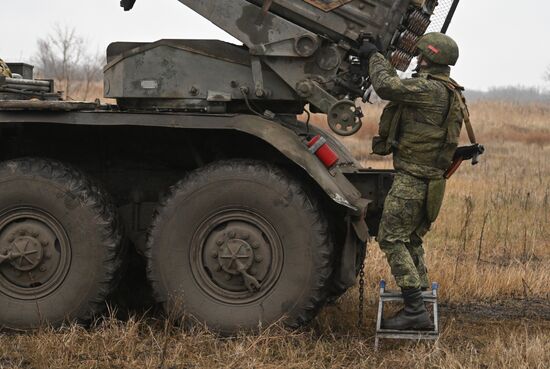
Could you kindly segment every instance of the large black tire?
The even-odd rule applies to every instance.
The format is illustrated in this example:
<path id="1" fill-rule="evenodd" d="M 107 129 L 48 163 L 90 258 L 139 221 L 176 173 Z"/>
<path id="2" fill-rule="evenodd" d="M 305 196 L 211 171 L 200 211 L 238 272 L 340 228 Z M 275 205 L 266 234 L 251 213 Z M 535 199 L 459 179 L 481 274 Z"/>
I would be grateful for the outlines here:
<path id="1" fill-rule="evenodd" d="M 79 171 L 56 161 L 42 159 L 24 158 L 0 163 L 0 255 L 11 253 L 12 257 L 0 264 L 0 327 L 26 329 L 36 327 L 44 323 L 57 326 L 68 320 L 87 321 L 104 309 L 106 297 L 112 290 L 117 272 L 120 265 L 121 237 L 115 210 L 106 193 Z M 26 253 L 27 258 L 13 255 Z"/>
<path id="2" fill-rule="evenodd" d="M 333 247 L 326 220 L 314 196 L 307 194 L 300 182 L 273 166 L 257 161 L 234 160 L 215 163 L 194 171 L 172 188 L 171 193 L 162 203 L 154 220 L 147 248 L 148 273 L 157 301 L 163 304 L 170 314 L 181 316 L 184 312 L 221 334 L 233 334 L 240 330 L 256 330 L 278 321 L 283 321 L 288 327 L 297 328 L 313 319 L 326 300 L 326 285 L 332 270 L 331 258 Z M 233 246 L 232 256 L 239 254 L 242 262 L 261 284 L 260 290 L 253 292 L 245 287 L 244 278 L 234 270 L 239 266 L 231 261 L 228 251 Z"/>

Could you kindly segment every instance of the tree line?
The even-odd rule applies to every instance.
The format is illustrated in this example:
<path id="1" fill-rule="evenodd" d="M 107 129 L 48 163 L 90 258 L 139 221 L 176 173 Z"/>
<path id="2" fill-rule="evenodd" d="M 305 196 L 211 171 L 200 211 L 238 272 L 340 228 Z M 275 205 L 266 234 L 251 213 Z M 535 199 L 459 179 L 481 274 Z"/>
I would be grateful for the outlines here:
<path id="1" fill-rule="evenodd" d="M 76 29 L 65 25 L 55 25 L 49 35 L 38 39 L 37 44 L 37 50 L 32 59 L 33 64 L 35 64 L 37 75 L 43 78 L 48 78 L 55 79 L 58 84 L 63 90 L 65 98 L 71 99 L 73 94 L 78 93 L 79 97 L 85 100 L 89 97 L 93 85 L 102 80 L 102 70 L 105 63 L 105 58 L 103 53 L 98 51 L 94 52 L 90 50 L 89 45 L 86 39 L 77 33 Z"/>

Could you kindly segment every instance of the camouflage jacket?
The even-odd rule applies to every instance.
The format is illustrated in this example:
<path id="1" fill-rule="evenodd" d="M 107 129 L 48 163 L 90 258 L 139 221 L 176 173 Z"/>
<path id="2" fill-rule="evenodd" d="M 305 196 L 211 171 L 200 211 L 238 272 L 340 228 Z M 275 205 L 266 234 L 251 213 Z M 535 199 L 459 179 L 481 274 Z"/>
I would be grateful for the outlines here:
<path id="1" fill-rule="evenodd" d="M 450 74 L 450 67 L 444 66 L 438 66 L 422 70 L 409 79 L 401 80 L 395 70 L 382 54 L 377 53 L 370 59 L 370 76 L 372 84 L 376 92 L 382 99 L 390 101 L 385 110 L 395 109 L 396 104 L 402 105 L 403 109 L 399 126 L 398 147 L 394 152 L 394 166 L 396 170 L 403 171 L 416 177 L 435 179 L 442 177 L 444 170 L 434 165 L 447 138 L 446 129 L 441 128 L 445 122 L 449 112 L 451 99 L 449 91 L 443 82 L 427 78 L 431 76 L 448 78 Z M 462 122 L 454 122 L 459 133 Z"/>
<path id="2" fill-rule="evenodd" d="M 0 76 L 11 77 L 12 77 L 11 71 L 10 70 L 6 63 L 1 59 L 0 60 Z"/>

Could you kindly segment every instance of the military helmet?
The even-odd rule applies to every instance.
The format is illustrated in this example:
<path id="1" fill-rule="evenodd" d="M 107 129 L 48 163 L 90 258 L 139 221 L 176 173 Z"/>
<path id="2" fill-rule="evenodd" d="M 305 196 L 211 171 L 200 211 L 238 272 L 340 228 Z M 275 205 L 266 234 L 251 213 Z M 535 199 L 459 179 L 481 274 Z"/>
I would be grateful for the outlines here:
<path id="1" fill-rule="evenodd" d="M 442 33 L 436 32 L 425 34 L 418 42 L 417 45 L 417 52 L 433 63 L 443 65 L 449 65 L 453 66 L 457 63 L 459 56 L 459 48 L 456 42 L 450 37 Z"/>

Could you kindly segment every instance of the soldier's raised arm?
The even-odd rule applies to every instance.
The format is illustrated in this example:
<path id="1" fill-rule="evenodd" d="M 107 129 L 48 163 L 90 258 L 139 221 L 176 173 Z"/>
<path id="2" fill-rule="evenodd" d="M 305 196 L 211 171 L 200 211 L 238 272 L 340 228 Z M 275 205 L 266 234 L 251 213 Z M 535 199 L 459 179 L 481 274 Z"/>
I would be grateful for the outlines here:
<path id="1" fill-rule="evenodd" d="M 383 99 L 414 106 L 428 106 L 431 102 L 430 88 L 424 79 L 410 79 L 402 80 L 398 75 L 396 71 L 386 58 L 381 53 L 375 53 L 370 57 L 369 64 L 369 74 L 372 85 L 377 94 Z"/>

